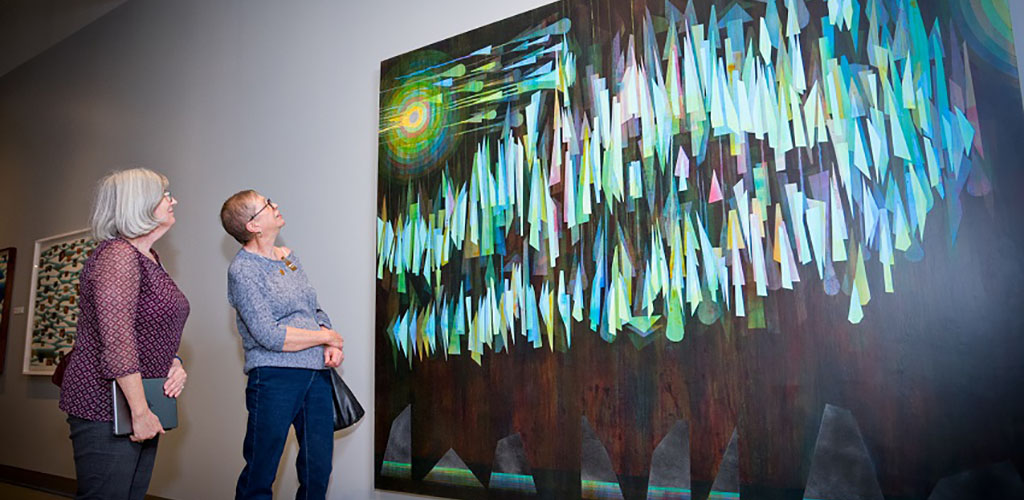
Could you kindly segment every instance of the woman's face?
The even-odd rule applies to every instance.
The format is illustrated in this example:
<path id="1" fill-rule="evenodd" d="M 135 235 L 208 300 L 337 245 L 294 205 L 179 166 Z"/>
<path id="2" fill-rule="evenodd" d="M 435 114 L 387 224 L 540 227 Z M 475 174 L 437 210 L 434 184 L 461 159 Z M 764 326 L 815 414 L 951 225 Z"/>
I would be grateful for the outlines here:
<path id="1" fill-rule="evenodd" d="M 258 195 L 255 206 L 255 214 L 251 220 L 256 222 L 261 231 L 278 229 L 284 226 L 285 221 L 279 209 L 278 204 L 261 195 Z"/>
<path id="2" fill-rule="evenodd" d="M 171 194 L 169 191 L 165 191 L 160 201 L 154 211 L 154 218 L 160 221 L 160 227 L 169 228 L 175 223 L 174 207 L 178 202 Z"/>

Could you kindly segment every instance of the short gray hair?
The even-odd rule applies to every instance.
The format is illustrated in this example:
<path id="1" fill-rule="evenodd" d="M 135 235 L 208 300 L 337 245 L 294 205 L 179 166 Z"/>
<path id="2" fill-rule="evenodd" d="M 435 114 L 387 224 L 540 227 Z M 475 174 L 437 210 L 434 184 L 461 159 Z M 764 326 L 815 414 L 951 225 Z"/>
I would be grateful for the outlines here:
<path id="1" fill-rule="evenodd" d="M 94 237 L 98 241 L 119 237 L 133 238 L 147 234 L 157 227 L 161 221 L 154 217 L 154 211 L 161 201 L 169 182 L 165 176 L 144 168 L 133 168 L 113 172 L 104 177 L 99 183 L 91 220 L 91 225 Z"/>
<path id="2" fill-rule="evenodd" d="M 222 225 L 226 232 L 241 244 L 245 244 L 255 236 L 255 233 L 250 232 L 246 226 L 249 220 L 251 220 L 250 214 L 254 210 L 253 203 L 259 198 L 259 194 L 255 190 L 247 189 L 236 193 L 227 199 L 222 206 L 220 214 Z"/>

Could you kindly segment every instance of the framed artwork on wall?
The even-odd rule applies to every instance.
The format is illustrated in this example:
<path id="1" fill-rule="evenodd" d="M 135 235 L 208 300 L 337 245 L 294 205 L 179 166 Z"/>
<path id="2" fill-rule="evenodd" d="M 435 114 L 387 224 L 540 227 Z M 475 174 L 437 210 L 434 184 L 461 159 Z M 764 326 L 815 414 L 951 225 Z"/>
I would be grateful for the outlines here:
<path id="1" fill-rule="evenodd" d="M 12 295 L 14 275 L 16 263 L 16 248 L 12 247 L 0 249 L 0 373 L 3 372 L 6 357 L 7 335 L 10 319 L 10 304 Z"/>
<path id="2" fill-rule="evenodd" d="M 1023 114 L 1008 0 L 635 0 L 627 2 L 563 0 L 386 59 L 380 67 L 376 270 L 374 479 L 376 488 L 453 498 L 664 499 L 783 498 L 976 498 L 963 487 L 978 477 L 991 498 L 1024 498 L 1019 466 L 1024 462 L 1024 314 L 1024 218 Z"/>
<path id="3" fill-rule="evenodd" d="M 87 228 L 35 241 L 35 245 L 23 367 L 23 373 L 27 375 L 51 375 L 61 358 L 70 351 L 74 343 L 77 328 L 79 275 L 84 263 L 96 245 Z"/>

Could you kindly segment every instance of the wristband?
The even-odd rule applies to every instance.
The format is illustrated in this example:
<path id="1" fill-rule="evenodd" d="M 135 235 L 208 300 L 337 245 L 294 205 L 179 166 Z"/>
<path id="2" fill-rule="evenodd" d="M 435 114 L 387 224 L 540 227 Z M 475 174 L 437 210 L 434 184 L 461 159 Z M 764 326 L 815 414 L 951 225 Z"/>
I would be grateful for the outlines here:
<path id="1" fill-rule="evenodd" d="M 183 360 L 178 354 L 174 355 L 174 359 L 177 359 L 182 365 L 183 367 L 184 363 Z"/>

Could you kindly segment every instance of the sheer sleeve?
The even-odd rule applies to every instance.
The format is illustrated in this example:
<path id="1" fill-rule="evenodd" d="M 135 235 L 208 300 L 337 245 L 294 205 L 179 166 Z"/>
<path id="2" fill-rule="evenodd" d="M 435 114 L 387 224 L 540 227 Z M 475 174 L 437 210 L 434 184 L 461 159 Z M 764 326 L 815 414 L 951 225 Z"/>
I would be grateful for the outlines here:
<path id="1" fill-rule="evenodd" d="M 136 252 L 127 242 L 117 241 L 108 245 L 95 255 L 90 278 L 93 282 L 94 300 L 100 344 L 100 375 L 107 380 L 135 373 L 140 372 L 140 364 L 135 332 L 136 308 L 140 293 L 141 271 Z"/>
<path id="2" fill-rule="evenodd" d="M 256 279 L 257 271 L 244 265 L 233 266 L 229 269 L 228 284 L 228 293 L 230 302 L 235 308 L 239 317 L 255 341 L 268 350 L 277 351 L 283 351 L 286 332 L 286 327 L 278 322 L 273 315 L 270 302 L 267 297 L 267 289 Z"/>

